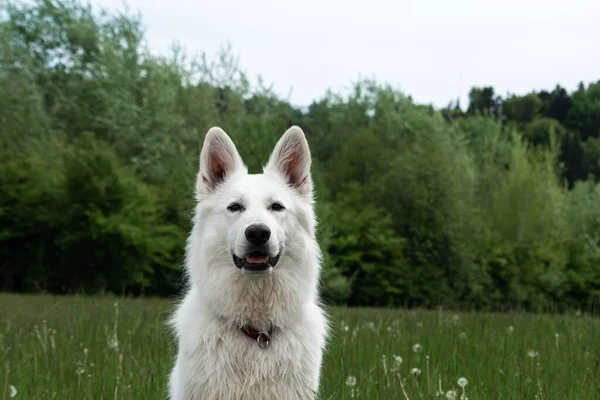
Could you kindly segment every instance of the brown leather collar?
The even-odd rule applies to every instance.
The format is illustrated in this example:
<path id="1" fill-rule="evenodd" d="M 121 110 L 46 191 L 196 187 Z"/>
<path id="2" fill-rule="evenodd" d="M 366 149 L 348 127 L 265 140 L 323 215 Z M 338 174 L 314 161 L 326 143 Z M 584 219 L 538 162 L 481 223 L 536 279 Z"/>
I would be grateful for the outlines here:
<path id="1" fill-rule="evenodd" d="M 245 335 L 252 339 L 257 341 L 259 347 L 264 349 L 269 345 L 273 331 L 271 327 L 267 332 L 263 331 L 260 331 L 248 325 L 244 325 L 241 330 Z"/>

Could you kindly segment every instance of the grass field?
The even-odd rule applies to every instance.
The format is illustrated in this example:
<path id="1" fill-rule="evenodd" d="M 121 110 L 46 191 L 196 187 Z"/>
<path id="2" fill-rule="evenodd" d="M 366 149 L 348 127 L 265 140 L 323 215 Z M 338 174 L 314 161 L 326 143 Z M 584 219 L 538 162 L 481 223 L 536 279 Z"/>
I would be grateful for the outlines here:
<path id="1" fill-rule="evenodd" d="M 463 392 L 457 381 L 466 378 L 465 399 L 600 399 L 600 320 L 586 315 L 557 316 L 522 314 L 490 314 L 368 309 L 331 309 L 335 336 L 331 340 L 323 368 L 321 399 L 449 399 L 460 399 Z M 174 342 L 164 324 L 173 302 L 162 299 L 127 299 L 112 297 L 73 297 L 27 296 L 0 294 L 0 337 L 1 399 L 9 399 L 15 387 L 17 399 L 166 399 L 166 382 L 175 352 Z"/>

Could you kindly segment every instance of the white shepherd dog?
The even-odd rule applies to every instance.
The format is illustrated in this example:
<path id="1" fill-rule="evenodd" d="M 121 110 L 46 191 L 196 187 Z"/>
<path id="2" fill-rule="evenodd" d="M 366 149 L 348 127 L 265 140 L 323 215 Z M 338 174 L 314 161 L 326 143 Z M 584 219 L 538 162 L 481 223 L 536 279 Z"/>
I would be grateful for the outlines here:
<path id="1" fill-rule="evenodd" d="M 170 399 L 225 400 L 314 399 L 318 390 L 321 364 L 329 328 L 326 316 L 319 304 L 318 289 L 321 255 L 315 236 L 316 223 L 313 207 L 313 191 L 310 171 L 311 159 L 309 147 L 302 130 L 294 125 L 279 140 L 262 174 L 249 174 L 233 142 L 222 129 L 215 127 L 209 130 L 204 140 L 196 186 L 196 206 L 193 227 L 187 243 L 186 269 L 189 279 L 189 288 L 171 321 L 178 340 L 178 356 L 170 376 Z"/>

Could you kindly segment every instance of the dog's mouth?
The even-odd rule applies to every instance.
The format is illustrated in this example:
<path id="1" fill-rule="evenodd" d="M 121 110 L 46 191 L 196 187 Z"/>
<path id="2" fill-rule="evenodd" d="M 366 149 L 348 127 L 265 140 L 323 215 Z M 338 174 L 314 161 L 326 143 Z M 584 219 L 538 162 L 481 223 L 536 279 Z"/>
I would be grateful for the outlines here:
<path id="1" fill-rule="evenodd" d="M 252 272 L 265 272 L 269 270 L 274 267 L 277 263 L 279 259 L 279 254 L 273 257 L 270 256 L 266 253 L 259 251 L 255 251 L 248 254 L 243 258 L 241 258 L 233 254 L 233 260 L 236 267 L 245 271 Z"/>

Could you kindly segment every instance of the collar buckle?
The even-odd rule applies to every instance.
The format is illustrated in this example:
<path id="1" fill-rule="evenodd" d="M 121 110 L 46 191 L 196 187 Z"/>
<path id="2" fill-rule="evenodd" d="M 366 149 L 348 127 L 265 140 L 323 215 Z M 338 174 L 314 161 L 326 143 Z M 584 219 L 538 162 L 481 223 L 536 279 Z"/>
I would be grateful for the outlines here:
<path id="1" fill-rule="evenodd" d="M 264 349 L 270 344 L 272 332 L 272 328 L 268 331 L 259 331 L 247 325 L 243 325 L 241 330 L 246 336 L 256 341 L 258 345 L 261 349 Z"/>
<path id="2" fill-rule="evenodd" d="M 259 347 L 264 349 L 268 346 L 270 342 L 271 336 L 268 332 L 258 332 L 257 338 L 257 342 Z"/>

